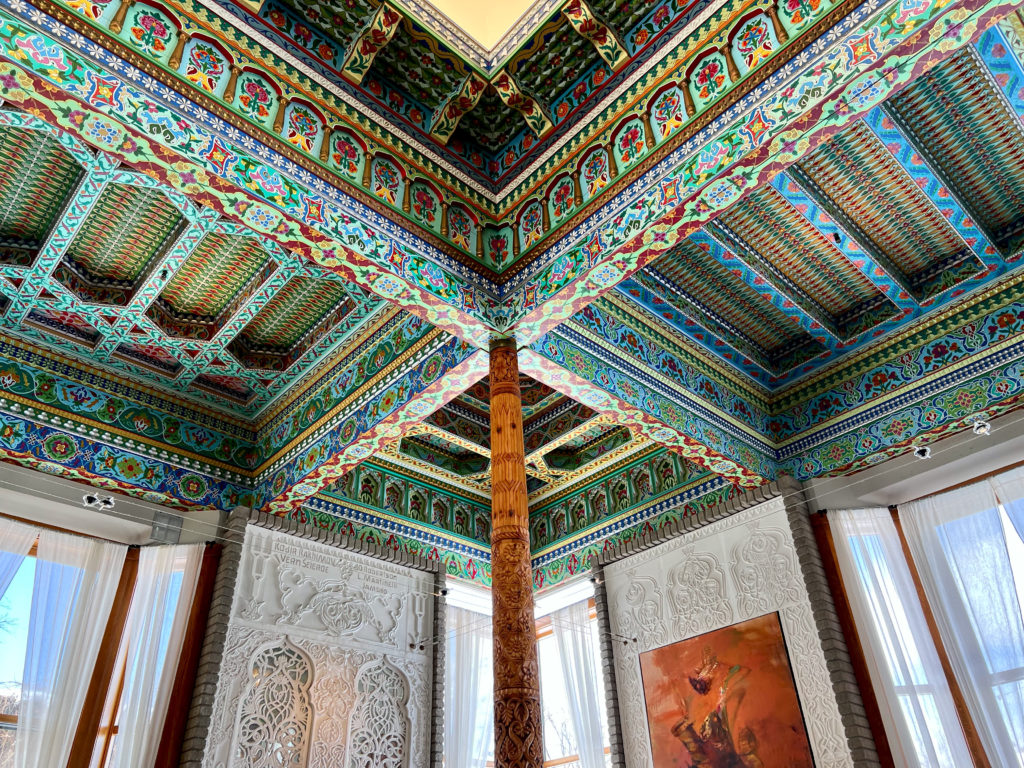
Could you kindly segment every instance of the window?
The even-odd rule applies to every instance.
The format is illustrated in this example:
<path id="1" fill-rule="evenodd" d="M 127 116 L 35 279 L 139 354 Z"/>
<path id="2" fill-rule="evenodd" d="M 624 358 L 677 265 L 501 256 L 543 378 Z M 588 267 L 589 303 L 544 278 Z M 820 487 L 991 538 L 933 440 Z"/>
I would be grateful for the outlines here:
<path id="1" fill-rule="evenodd" d="M 0 601 L 0 768 L 13 765 L 14 753 L 14 741 L 20 707 L 23 672 L 28 639 L 28 629 L 35 565 L 35 558 L 25 556 Z"/>
<path id="2" fill-rule="evenodd" d="M 1024 620 L 1014 577 L 1013 553 L 1019 551 L 1019 533 L 1007 518 L 1007 510 L 998 502 L 992 482 L 982 482 L 906 505 L 900 513 L 909 547 L 929 602 L 935 614 L 942 643 L 946 649 L 980 740 L 993 765 L 1024 767 Z"/>
<path id="3" fill-rule="evenodd" d="M 0 516 L 0 768 L 13 765 L 16 757 L 26 768 L 127 766 L 144 768 L 155 763 L 203 557 L 203 545 L 144 547 L 141 552 L 122 545 L 27 525 Z"/>
<path id="4" fill-rule="evenodd" d="M 575 760 L 578 750 L 572 723 L 568 693 L 562 670 L 562 661 L 559 655 L 557 643 L 552 632 L 547 632 L 538 639 L 538 654 L 542 703 L 544 757 L 546 765 L 569 758 Z"/>
<path id="5" fill-rule="evenodd" d="M 593 600 L 586 600 L 555 611 L 538 622 L 538 649 L 544 734 L 545 765 L 590 768 L 606 764 L 609 756 L 607 721 L 598 629 Z"/>
<path id="6" fill-rule="evenodd" d="M 943 768 L 974 764 L 972 754 L 984 753 L 991 765 L 1024 768 L 1024 542 L 1024 467 L 905 505 L 893 516 L 885 509 L 829 512 L 838 563 L 888 737 L 898 764 Z"/>
<path id="7" fill-rule="evenodd" d="M 912 577 L 905 561 L 898 532 L 887 509 L 830 512 L 837 554 L 852 612 L 859 627 L 874 688 L 883 695 L 880 705 L 890 745 L 902 764 L 934 768 L 956 768 L 970 764 L 970 756 L 936 649 L 933 643 Z"/>

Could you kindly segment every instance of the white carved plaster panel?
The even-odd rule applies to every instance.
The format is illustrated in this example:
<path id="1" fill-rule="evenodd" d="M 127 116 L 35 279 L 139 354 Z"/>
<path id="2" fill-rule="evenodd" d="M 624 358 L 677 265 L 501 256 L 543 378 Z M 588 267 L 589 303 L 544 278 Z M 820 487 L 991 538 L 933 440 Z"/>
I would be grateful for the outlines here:
<path id="1" fill-rule="evenodd" d="M 362 768 L 371 764 L 389 768 L 425 768 L 429 764 L 432 681 L 433 578 L 430 574 L 251 525 L 246 532 L 203 768 L 262 768 L 271 765 L 293 768 Z"/>
<path id="2" fill-rule="evenodd" d="M 604 571 L 626 763 L 629 768 L 651 768 L 653 764 L 639 659 L 643 652 L 778 610 L 815 764 L 820 768 L 852 768 L 853 764 L 806 589 L 782 498 L 777 498 L 606 566 Z"/>

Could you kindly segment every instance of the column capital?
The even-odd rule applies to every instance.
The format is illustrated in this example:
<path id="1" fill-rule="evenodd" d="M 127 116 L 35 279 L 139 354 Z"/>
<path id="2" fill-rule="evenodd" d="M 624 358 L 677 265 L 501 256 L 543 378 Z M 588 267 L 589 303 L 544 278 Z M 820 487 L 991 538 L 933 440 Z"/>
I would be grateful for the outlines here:
<path id="1" fill-rule="evenodd" d="M 490 394 L 493 402 L 496 395 L 505 394 L 513 394 L 518 402 L 521 395 L 519 382 L 518 361 L 518 352 L 515 340 L 510 338 L 492 340 L 490 347 Z"/>
<path id="2" fill-rule="evenodd" d="M 511 349 L 516 350 L 518 345 L 514 337 L 492 337 L 490 340 L 490 349 L 492 352 L 498 349 Z"/>

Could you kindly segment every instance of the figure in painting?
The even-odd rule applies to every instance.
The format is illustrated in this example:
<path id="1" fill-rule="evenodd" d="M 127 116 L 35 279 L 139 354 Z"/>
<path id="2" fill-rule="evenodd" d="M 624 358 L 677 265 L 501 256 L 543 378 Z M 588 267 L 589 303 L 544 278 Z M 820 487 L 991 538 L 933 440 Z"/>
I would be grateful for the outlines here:
<path id="1" fill-rule="evenodd" d="M 679 697 L 680 719 L 672 728 L 672 733 L 685 747 L 695 768 L 753 768 L 761 764 L 756 754 L 756 736 L 748 726 L 734 737 L 732 729 L 737 712 L 746 692 L 745 680 L 751 670 L 741 665 L 729 665 L 721 661 L 709 646 L 702 650 L 701 664 L 676 691 Z"/>

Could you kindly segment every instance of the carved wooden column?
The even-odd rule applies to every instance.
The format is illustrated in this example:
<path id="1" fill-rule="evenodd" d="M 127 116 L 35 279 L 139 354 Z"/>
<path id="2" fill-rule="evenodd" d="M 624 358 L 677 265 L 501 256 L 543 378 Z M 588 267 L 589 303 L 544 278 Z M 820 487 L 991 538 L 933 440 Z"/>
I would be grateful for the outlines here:
<path id="1" fill-rule="evenodd" d="M 543 761 L 541 712 L 533 605 L 522 411 L 516 344 L 511 338 L 492 341 L 490 356 L 490 398 L 492 509 L 492 568 L 495 768 L 541 768 Z"/>

